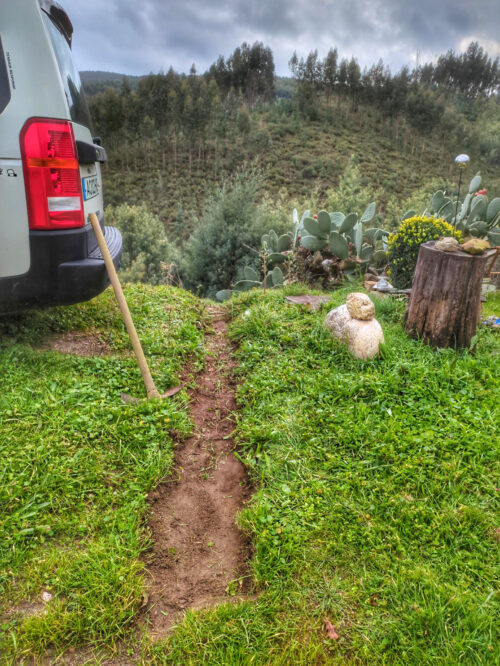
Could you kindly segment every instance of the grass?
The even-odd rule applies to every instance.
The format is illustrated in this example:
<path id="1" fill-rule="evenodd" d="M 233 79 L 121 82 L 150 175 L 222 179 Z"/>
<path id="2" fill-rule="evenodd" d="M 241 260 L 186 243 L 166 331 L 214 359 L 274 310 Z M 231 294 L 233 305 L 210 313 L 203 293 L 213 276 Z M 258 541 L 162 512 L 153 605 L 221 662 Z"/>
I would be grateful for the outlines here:
<path id="1" fill-rule="evenodd" d="M 126 351 L 126 341 L 110 293 L 88 304 L 46 313 L 32 313 L 5 326 L 0 351 L 2 390 L 0 401 L 0 530 L 2 585 L 2 651 L 16 662 L 54 647 L 53 655 L 79 644 L 136 651 L 142 664 L 496 664 L 500 658 L 497 633 L 500 617 L 498 600 L 498 409 L 500 336 L 481 328 L 475 352 L 435 351 L 407 337 L 400 326 L 405 305 L 391 299 L 376 300 L 377 316 L 386 334 L 384 358 L 364 363 L 354 359 L 325 332 L 322 323 L 327 309 L 343 302 L 348 290 L 334 292 L 330 305 L 315 313 L 286 303 L 282 291 L 251 291 L 236 296 L 226 306 L 232 319 L 230 334 L 237 345 L 239 413 L 237 431 L 241 455 L 258 489 L 238 520 L 253 542 L 251 572 L 255 593 L 241 604 L 226 603 L 208 611 L 190 612 L 165 642 L 138 641 L 130 627 L 140 608 L 144 586 L 140 555 L 149 543 L 145 527 L 146 493 L 171 468 L 173 428 L 181 436 L 189 431 L 185 395 L 166 401 L 120 406 L 119 391 L 140 395 L 140 375 Z M 185 292 L 162 288 L 130 287 L 128 292 L 161 389 L 175 384 L 182 363 L 202 361 L 202 303 Z M 51 330 L 87 329 L 90 325 L 113 346 L 112 357 L 83 359 L 37 350 L 36 345 Z M 55 594 L 45 615 L 27 617 L 4 614 L 25 599 L 36 599 L 43 589 Z M 484 309 L 484 315 L 500 313 L 500 294 L 494 294 Z M 324 628 L 325 616 L 335 626 L 339 639 L 329 639 Z"/>
<path id="2" fill-rule="evenodd" d="M 120 399 L 121 390 L 141 397 L 145 391 L 110 289 L 90 303 L 1 320 L 0 340 L 0 460 L 0 652 L 18 660 L 24 655 L 42 654 L 50 646 L 56 653 L 68 645 L 112 643 L 121 638 L 141 605 L 144 585 L 140 555 L 148 546 L 148 535 L 144 524 L 147 491 L 170 471 L 174 441 L 191 431 L 185 391 L 173 399 L 123 406 Z M 177 384 L 179 370 L 188 362 L 200 367 L 203 357 L 203 303 L 188 293 L 170 288 L 129 287 L 126 292 L 156 381 L 162 390 Z M 109 357 L 83 358 L 37 349 L 49 333 L 89 329 L 110 345 L 112 353 Z M 43 614 L 13 613 L 19 604 L 38 601 L 42 590 L 54 595 Z"/>
<path id="3" fill-rule="evenodd" d="M 387 348 L 383 359 L 363 363 L 351 358 L 322 328 L 325 311 L 310 313 L 285 303 L 281 292 L 249 292 L 231 301 L 233 339 L 237 342 L 240 378 L 238 433 L 242 457 L 259 489 L 239 520 L 252 539 L 255 551 L 252 569 L 259 597 L 236 607 L 226 606 L 201 614 L 190 614 L 167 643 L 155 645 L 151 656 L 159 663 L 262 664 L 360 663 L 401 664 L 495 664 L 500 658 L 496 631 L 499 625 L 497 544 L 494 531 L 498 526 L 499 334 L 482 329 L 476 354 L 446 350 L 438 352 L 407 338 L 401 328 L 403 305 L 392 300 L 376 301 L 377 315 L 385 330 Z M 326 616 L 336 628 L 339 640 L 328 639 L 323 624 Z M 495 294 L 484 314 L 500 309 L 500 297 Z M 334 294 L 331 305 L 342 303 L 346 290 Z"/>

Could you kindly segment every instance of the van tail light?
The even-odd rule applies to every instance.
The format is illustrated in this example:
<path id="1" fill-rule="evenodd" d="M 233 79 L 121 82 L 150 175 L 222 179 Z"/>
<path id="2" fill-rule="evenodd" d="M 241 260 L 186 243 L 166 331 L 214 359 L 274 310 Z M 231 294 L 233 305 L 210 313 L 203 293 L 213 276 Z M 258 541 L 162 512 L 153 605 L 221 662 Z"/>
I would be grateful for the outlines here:
<path id="1" fill-rule="evenodd" d="M 77 150 L 72 127 L 70 122 L 49 119 L 33 118 L 26 122 L 21 132 L 20 139 L 28 207 L 29 227 L 33 230 L 48 230 L 78 228 L 85 225 L 84 207 Z"/>

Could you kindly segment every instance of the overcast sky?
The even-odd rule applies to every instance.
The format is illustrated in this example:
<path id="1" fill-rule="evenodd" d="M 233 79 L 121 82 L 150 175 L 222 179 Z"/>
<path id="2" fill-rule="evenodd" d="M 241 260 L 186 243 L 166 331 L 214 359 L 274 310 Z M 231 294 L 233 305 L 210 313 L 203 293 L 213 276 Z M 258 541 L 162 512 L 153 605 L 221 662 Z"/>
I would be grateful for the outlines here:
<path id="1" fill-rule="evenodd" d="M 370 65 L 381 58 L 395 71 L 405 64 L 413 65 L 418 56 L 423 63 L 450 49 L 463 50 L 471 40 L 476 40 L 493 56 L 500 55 L 500 0 L 61 0 L 75 27 L 74 52 L 77 65 L 81 70 L 103 70 L 131 74 L 157 73 L 172 66 L 177 72 L 187 72 L 194 61 L 198 72 L 203 72 L 221 54 L 227 57 L 242 42 L 262 41 L 273 50 L 277 74 L 289 75 L 287 63 L 294 50 L 302 57 L 315 48 L 322 58 L 332 46 L 337 46 L 340 56 L 356 57 L 361 66 Z"/>

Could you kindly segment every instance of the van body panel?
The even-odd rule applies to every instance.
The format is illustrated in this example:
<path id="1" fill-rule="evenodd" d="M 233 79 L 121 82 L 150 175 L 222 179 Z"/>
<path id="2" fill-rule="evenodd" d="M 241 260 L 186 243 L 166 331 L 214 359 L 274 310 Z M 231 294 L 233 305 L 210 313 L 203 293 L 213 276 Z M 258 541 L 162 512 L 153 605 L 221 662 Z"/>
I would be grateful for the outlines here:
<path id="1" fill-rule="evenodd" d="M 0 278 L 24 274 L 30 269 L 30 255 L 27 206 L 20 207 L 18 202 L 25 198 L 24 178 L 22 164 L 20 159 L 0 159 Z"/>
<path id="2" fill-rule="evenodd" d="M 26 120 L 31 117 L 43 117 L 70 120 L 65 94 L 54 53 L 50 44 L 50 40 L 42 20 L 42 13 L 37 1 L 31 0 L 17 0 L 13 2 L 0 2 L 0 34 L 9 72 L 9 81 L 11 88 L 11 100 L 0 116 L 0 157 L 12 158 L 21 156 L 19 134 Z M 27 40 L 29 34 L 36 35 L 37 39 Z"/>
<path id="3" fill-rule="evenodd" d="M 22 128 L 29 116 L 49 117 L 67 119 L 69 114 L 55 56 L 49 44 L 49 38 L 42 24 L 41 11 L 37 1 L 29 0 L 16 0 L 16 2 L 0 2 L 0 33 L 8 74 L 11 96 L 10 101 L 0 115 L 0 162 L 5 165 L 0 176 L 0 277 L 20 275 L 27 272 L 30 266 L 30 250 L 28 218 L 19 137 Z M 40 35 L 40 39 L 26 40 L 26 34 Z"/>
<path id="4" fill-rule="evenodd" d="M 109 284 L 107 274 L 92 228 L 93 227 L 57 231 L 30 231 L 30 241 L 32 260 L 29 272 L 21 276 L 0 279 L 0 315 L 34 307 L 57 305 L 67 305 L 93 298 L 103 291 Z M 119 231 L 113 227 L 104 227 L 105 236 L 115 267 L 119 268 L 122 250 L 122 239 Z M 102 216 L 100 220 L 102 226 Z"/>

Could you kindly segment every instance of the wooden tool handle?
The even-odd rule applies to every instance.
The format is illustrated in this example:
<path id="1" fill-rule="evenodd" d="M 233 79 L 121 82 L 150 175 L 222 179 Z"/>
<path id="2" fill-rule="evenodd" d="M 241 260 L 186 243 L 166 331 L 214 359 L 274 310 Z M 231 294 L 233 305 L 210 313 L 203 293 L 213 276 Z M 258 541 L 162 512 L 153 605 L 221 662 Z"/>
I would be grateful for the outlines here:
<path id="1" fill-rule="evenodd" d="M 138 363 L 145 386 L 148 398 L 155 397 L 160 397 L 159 392 L 155 386 L 134 324 L 112 259 L 103 233 L 96 215 L 91 212 L 89 219 L 96 237 L 108 274 L 113 289 L 129 336 L 132 343 L 134 353 Z"/>

